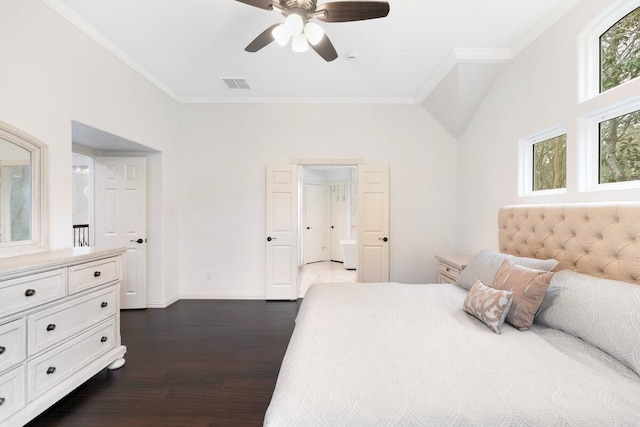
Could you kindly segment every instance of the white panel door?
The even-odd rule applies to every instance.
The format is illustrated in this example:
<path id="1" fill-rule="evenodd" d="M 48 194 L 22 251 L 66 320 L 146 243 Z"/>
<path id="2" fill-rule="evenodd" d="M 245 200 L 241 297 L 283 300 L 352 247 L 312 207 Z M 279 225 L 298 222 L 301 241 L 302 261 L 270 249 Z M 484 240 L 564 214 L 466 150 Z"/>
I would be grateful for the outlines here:
<path id="1" fill-rule="evenodd" d="M 348 188 L 346 182 L 335 183 L 330 185 L 330 208 L 331 212 L 330 217 L 331 221 L 330 232 L 330 260 L 343 262 L 343 255 L 340 240 L 349 240 L 349 197 Z"/>
<path id="2" fill-rule="evenodd" d="M 127 247 L 123 261 L 124 278 L 121 287 L 121 309 L 147 308 L 146 205 L 146 159 L 142 157 L 125 158 L 121 157 L 95 157 L 95 204 L 95 226 L 96 246 Z"/>
<path id="3" fill-rule="evenodd" d="M 358 262 L 357 273 L 359 282 L 389 282 L 389 170 L 387 165 L 358 165 L 358 222 L 357 226 L 358 232 Z"/>
<path id="4" fill-rule="evenodd" d="M 303 225 L 302 229 L 303 237 L 303 263 L 307 264 L 310 263 L 328 260 L 328 255 L 326 239 L 327 231 L 326 219 L 327 213 L 327 186 L 323 183 L 305 183 L 303 187 Z"/>
<path id="5" fill-rule="evenodd" d="M 297 289 L 298 253 L 297 249 L 298 235 L 298 198 L 297 165 L 289 164 L 267 165 L 266 179 L 266 300 L 297 300 Z"/>

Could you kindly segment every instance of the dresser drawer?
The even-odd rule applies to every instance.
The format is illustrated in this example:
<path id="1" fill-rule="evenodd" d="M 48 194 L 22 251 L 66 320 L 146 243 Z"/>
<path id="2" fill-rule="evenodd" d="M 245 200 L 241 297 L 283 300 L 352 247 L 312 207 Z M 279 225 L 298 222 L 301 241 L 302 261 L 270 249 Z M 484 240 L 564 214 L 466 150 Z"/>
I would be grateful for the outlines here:
<path id="1" fill-rule="evenodd" d="M 44 393 L 82 369 L 93 360 L 112 349 L 116 347 L 116 321 L 113 319 L 108 322 L 100 325 L 69 341 L 59 347 L 28 362 L 28 378 L 29 386 L 28 391 L 29 403 Z"/>
<path id="2" fill-rule="evenodd" d="M 444 275 L 445 274 L 440 274 L 439 277 L 439 282 L 437 283 L 447 283 L 452 284 L 456 283 L 457 280 L 448 276 Z"/>
<path id="3" fill-rule="evenodd" d="M 61 298 L 65 296 L 66 274 L 66 269 L 59 269 L 51 271 L 5 281 L 0 283 L 0 312 L 0 316 L 24 310 L 48 302 Z"/>
<path id="4" fill-rule="evenodd" d="M 76 293 L 99 285 L 108 283 L 117 280 L 121 280 L 121 256 L 106 259 L 70 267 L 69 270 L 69 290 L 70 294 Z"/>
<path id="5" fill-rule="evenodd" d="M 1 372 L 23 361 L 26 356 L 26 322 L 24 317 L 0 326 L 0 372 Z"/>
<path id="6" fill-rule="evenodd" d="M 117 287 L 111 287 L 64 303 L 40 312 L 28 316 L 28 350 L 30 356 L 39 352 L 115 315 L 117 306 Z"/>
<path id="7" fill-rule="evenodd" d="M 447 275 L 455 279 L 458 278 L 461 272 L 461 269 L 444 263 L 440 263 L 440 265 L 439 272 L 444 275 Z"/>
<path id="8" fill-rule="evenodd" d="M 20 367 L 8 372 L 0 377 L 0 423 L 1 423 L 26 405 L 25 386 L 25 372 L 24 365 L 20 366 Z"/>

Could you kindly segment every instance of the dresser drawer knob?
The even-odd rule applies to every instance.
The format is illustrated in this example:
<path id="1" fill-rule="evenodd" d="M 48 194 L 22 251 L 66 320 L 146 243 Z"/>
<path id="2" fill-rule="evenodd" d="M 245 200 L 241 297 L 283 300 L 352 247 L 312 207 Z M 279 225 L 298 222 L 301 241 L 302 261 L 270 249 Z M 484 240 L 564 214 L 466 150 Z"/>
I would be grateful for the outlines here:
<path id="1" fill-rule="evenodd" d="M 4 352 L 5 354 L 6 348 L 4 346 L 0 346 L 0 354 L 1 356 Z"/>
<path id="2" fill-rule="evenodd" d="M 108 338 L 105 336 L 104 335 L 101 339 L 101 343 L 107 342 Z"/>
<path id="3" fill-rule="evenodd" d="M 33 289 L 27 289 L 25 292 L 25 296 L 30 297 L 35 295 L 36 293 L 37 292 Z"/>
<path id="4" fill-rule="evenodd" d="M 106 308 L 108 305 L 108 303 L 106 302 L 102 302 L 101 305 L 102 308 Z"/>
<path id="5" fill-rule="evenodd" d="M 55 330 L 56 326 L 55 324 L 49 324 L 46 329 L 47 331 L 51 331 Z"/>
<path id="6" fill-rule="evenodd" d="M 48 376 L 49 375 L 55 373 L 56 369 L 55 367 L 49 367 L 46 372 Z"/>
<path id="7" fill-rule="evenodd" d="M 0 397 L 0 406 L 4 404 L 5 400 L 5 399 L 4 397 Z"/>
<path id="8" fill-rule="evenodd" d="M 97 278 L 101 276 L 101 272 L 99 271 L 95 271 L 94 274 L 93 274 L 95 278 Z"/>

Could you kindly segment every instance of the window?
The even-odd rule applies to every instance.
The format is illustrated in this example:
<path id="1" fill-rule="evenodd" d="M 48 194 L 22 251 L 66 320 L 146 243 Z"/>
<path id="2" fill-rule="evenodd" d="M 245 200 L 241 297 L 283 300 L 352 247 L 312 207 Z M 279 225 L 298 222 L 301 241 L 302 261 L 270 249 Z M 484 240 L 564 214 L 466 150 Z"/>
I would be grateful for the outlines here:
<path id="1" fill-rule="evenodd" d="M 614 117 L 599 123 L 599 184 L 640 180 L 640 110 Z"/>
<path id="2" fill-rule="evenodd" d="M 599 39 L 600 51 L 600 91 L 603 92 L 640 76 L 640 6 L 618 21 L 601 35 Z"/>
<path id="3" fill-rule="evenodd" d="M 566 169 L 566 159 L 567 139 L 566 128 L 561 125 L 520 140 L 520 160 L 521 164 L 520 185 L 520 196 L 530 195 L 562 193 L 566 192 L 566 182 L 567 176 Z"/>
<path id="4" fill-rule="evenodd" d="M 578 191 L 601 191 L 635 189 L 640 188 L 640 91 L 640 0 L 627 0 L 623 2 L 614 2 L 581 34 L 580 43 L 582 64 L 579 76 L 580 83 L 579 108 L 585 112 L 577 121 L 575 153 L 579 156 L 576 163 Z"/>
<path id="5" fill-rule="evenodd" d="M 533 144 L 533 191 L 537 191 L 564 188 L 566 187 L 566 148 L 567 136 L 565 134 Z"/>

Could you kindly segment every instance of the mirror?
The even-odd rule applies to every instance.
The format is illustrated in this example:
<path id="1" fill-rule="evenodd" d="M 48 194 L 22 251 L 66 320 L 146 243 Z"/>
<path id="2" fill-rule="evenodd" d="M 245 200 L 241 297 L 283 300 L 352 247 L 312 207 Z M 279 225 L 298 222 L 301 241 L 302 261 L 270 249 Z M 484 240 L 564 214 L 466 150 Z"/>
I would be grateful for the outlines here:
<path id="1" fill-rule="evenodd" d="M 47 150 L 47 146 L 35 138 L 3 122 L 0 122 L 0 258 L 45 251 L 47 250 L 45 226 L 46 189 L 45 185 Z"/>

